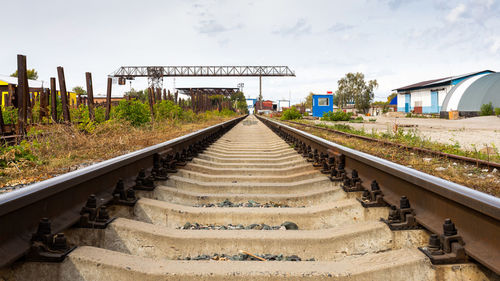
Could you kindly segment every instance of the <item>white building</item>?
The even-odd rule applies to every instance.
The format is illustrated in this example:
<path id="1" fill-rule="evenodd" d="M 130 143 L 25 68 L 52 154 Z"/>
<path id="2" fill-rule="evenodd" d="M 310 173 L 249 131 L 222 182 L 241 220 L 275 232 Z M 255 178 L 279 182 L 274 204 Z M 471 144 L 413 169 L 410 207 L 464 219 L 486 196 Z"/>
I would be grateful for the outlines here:
<path id="1" fill-rule="evenodd" d="M 278 100 L 277 105 L 277 110 L 278 112 L 282 112 L 285 108 L 286 109 L 290 108 L 290 101 L 288 100 Z"/>
<path id="2" fill-rule="evenodd" d="M 410 112 L 428 114 L 435 114 L 440 113 L 444 102 L 448 94 L 460 84 L 471 83 L 478 79 L 495 72 L 488 70 L 477 72 L 462 75 L 424 81 L 413 84 L 396 89 L 397 93 L 397 112 Z"/>

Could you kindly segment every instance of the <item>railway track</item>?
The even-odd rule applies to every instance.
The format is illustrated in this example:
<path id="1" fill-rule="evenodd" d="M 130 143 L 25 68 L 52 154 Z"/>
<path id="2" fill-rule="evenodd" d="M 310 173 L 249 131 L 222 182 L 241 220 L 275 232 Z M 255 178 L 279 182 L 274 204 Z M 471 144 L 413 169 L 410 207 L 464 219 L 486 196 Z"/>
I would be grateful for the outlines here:
<path id="1" fill-rule="evenodd" d="M 320 130 L 330 132 L 336 134 L 342 135 L 351 138 L 355 138 L 360 139 L 366 141 L 378 143 L 385 145 L 399 147 L 403 149 L 413 151 L 432 156 L 440 157 L 448 159 L 452 159 L 457 160 L 490 169 L 491 168 L 500 168 L 500 163 L 474 158 L 453 154 L 443 152 L 414 146 L 410 146 L 399 143 L 387 141 L 375 138 L 353 134 L 329 128 L 292 121 L 285 120 L 284 122 L 298 126 Z"/>
<path id="2" fill-rule="evenodd" d="M 249 116 L 214 126 L 180 138 L 88 167 L 5 195 L 0 198 L 0 251 L 1 259 L 0 280 L 146 280 L 274 280 L 281 279 L 304 280 L 497 280 L 500 272 L 500 203 L 498 199 L 381 159 L 340 146 L 268 119 Z"/>

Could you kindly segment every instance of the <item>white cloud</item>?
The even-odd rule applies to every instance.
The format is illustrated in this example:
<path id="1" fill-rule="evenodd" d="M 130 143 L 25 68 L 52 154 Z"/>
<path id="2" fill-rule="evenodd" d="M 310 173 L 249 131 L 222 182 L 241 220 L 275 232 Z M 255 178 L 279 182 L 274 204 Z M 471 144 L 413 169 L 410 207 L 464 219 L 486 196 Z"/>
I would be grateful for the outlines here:
<path id="1" fill-rule="evenodd" d="M 450 12 L 446 17 L 446 19 L 450 22 L 455 22 L 463 15 L 466 10 L 466 6 L 462 3 L 456 7 L 450 11 Z"/>
<path id="2" fill-rule="evenodd" d="M 500 49 L 500 37 L 496 36 L 498 37 L 492 37 L 487 41 L 491 42 L 490 48 L 489 49 L 492 53 L 496 54 Z"/>
<path id="3" fill-rule="evenodd" d="M 283 36 L 287 36 L 291 35 L 293 36 L 297 36 L 305 34 L 309 34 L 311 31 L 311 27 L 307 22 L 305 19 L 301 18 L 299 19 L 298 19 L 296 23 L 292 26 L 283 27 L 277 30 L 273 31 L 273 34 L 278 34 Z"/>
<path id="4" fill-rule="evenodd" d="M 487 8 L 492 8 L 490 7 L 494 4 L 495 0 L 475 0 L 474 2 L 479 5 L 484 6 Z"/>

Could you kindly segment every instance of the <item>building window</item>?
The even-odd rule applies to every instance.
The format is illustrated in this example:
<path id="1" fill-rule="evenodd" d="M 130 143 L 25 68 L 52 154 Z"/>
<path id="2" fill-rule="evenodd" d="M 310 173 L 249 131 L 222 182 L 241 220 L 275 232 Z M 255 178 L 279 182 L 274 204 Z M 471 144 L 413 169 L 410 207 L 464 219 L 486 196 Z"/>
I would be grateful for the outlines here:
<path id="1" fill-rule="evenodd" d="M 329 99 L 327 98 L 318 98 L 318 106 L 328 106 L 329 104 Z"/>

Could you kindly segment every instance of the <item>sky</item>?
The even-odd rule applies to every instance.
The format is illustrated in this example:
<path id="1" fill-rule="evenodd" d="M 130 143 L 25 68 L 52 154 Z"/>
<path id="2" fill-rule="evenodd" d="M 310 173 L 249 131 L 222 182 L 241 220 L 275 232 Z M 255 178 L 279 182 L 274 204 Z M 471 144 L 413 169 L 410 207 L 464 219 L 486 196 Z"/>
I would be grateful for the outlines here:
<path id="1" fill-rule="evenodd" d="M 337 90 L 337 81 L 348 72 L 363 72 L 367 80 L 376 79 L 380 85 L 375 91 L 375 100 L 383 100 L 396 88 L 421 81 L 488 69 L 500 72 L 500 0 L 427 1 L 423 0 L 384 0 L 318 1 L 275 0 L 251 1 L 226 0 L 104 1 L 0 0 L 2 11 L 13 11 L 2 13 L 0 60 L 0 75 L 9 75 L 17 69 L 17 54 L 27 55 L 28 68 L 37 69 L 40 80 L 49 81 L 50 77 L 57 77 L 57 66 L 64 66 L 67 88 L 85 85 L 85 72 L 92 72 L 94 83 L 94 95 L 105 95 L 107 75 L 124 65 L 287 65 L 295 72 L 296 77 L 263 77 L 263 99 L 291 99 L 293 104 L 303 101 L 309 92 L 324 93 Z M 241 82 L 246 96 L 257 97 L 259 89 L 258 78 L 226 77 L 196 78 L 179 77 L 175 79 L 169 77 L 164 79 L 164 87 L 234 87 Z M 133 87 L 139 89 L 147 88 L 147 80 L 142 77 L 125 86 L 113 85 L 113 95 L 119 95 Z"/>

